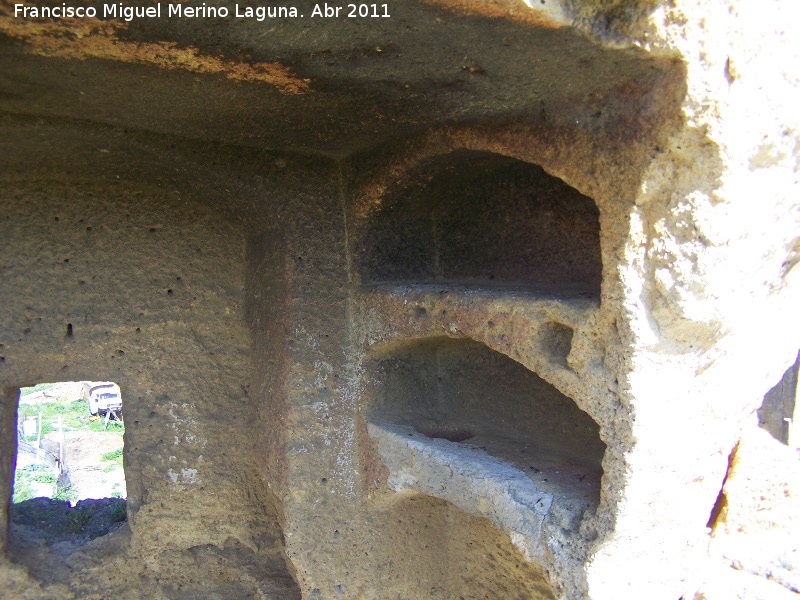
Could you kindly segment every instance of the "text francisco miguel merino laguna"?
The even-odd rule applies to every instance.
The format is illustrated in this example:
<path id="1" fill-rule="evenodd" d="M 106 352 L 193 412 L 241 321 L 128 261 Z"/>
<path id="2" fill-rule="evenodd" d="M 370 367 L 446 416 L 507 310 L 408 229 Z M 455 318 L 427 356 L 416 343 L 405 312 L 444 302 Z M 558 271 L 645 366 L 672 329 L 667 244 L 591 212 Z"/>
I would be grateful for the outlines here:
<path id="1" fill-rule="evenodd" d="M 255 19 L 261 22 L 267 18 L 296 18 L 305 16 L 292 6 L 241 6 L 237 3 L 232 11 L 223 6 L 193 6 L 176 3 L 167 3 L 163 9 L 161 2 L 147 7 L 108 3 L 102 5 L 102 9 L 92 6 L 70 6 L 65 3 L 57 6 L 28 6 L 24 4 L 14 4 L 14 17 L 39 19 L 56 18 L 102 18 L 121 19 L 128 21 L 138 18 L 159 18 L 163 16 L 170 18 L 226 18 L 230 16 Z M 388 17 L 388 4 L 351 4 L 351 16 L 359 16 Z M 323 17 L 338 16 L 342 8 L 335 9 L 325 4 L 314 4 L 311 17 Z"/>

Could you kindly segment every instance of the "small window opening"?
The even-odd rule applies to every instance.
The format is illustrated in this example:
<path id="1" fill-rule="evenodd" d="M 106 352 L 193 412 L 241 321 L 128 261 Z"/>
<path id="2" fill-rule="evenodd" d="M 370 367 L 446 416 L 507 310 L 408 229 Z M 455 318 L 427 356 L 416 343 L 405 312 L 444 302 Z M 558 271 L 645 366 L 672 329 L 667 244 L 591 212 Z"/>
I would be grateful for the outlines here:
<path id="1" fill-rule="evenodd" d="M 18 409 L 18 439 L 11 512 L 11 530 L 12 546 L 15 531 L 24 538 L 36 538 L 49 543 L 64 541 L 81 542 L 101 536 L 119 527 L 127 518 L 125 475 L 123 465 L 123 442 L 124 426 L 121 390 L 115 382 L 75 382 L 43 383 L 20 389 Z"/>

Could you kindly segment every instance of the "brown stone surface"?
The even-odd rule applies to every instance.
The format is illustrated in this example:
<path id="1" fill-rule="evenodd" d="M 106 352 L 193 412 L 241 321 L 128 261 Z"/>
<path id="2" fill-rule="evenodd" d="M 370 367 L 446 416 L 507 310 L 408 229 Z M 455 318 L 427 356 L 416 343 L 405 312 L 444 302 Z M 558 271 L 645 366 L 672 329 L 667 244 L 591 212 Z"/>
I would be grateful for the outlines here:
<path id="1" fill-rule="evenodd" d="M 131 536 L 117 572 L 122 580 L 155 567 L 136 557 L 165 555 L 165 564 L 192 548 L 234 541 L 269 564 L 281 564 L 281 541 L 268 493 L 255 468 L 252 440 L 240 434 L 256 413 L 247 396 L 247 356 L 249 336 L 242 324 L 244 242 L 236 227 L 199 206 L 188 210 L 176 193 L 122 181 L 67 183 L 39 178 L 6 194 L 2 206 L 2 238 L 17 251 L 17 259 L 4 261 L 3 380 L 6 385 L 26 385 L 42 381 L 98 379 L 118 381 L 125 393 L 125 452 Z M 5 431 L 14 431 L 14 409 L 6 412 Z M 112 578 L 103 584 L 108 595 L 121 584 Z M 197 516 L 186 521 L 187 512 Z M 82 584 L 71 582 L 74 591 Z"/>
<path id="2" fill-rule="evenodd" d="M 392 3 L 389 19 L 154 19 L 123 22 L 21 21 L 8 0 L 0 3 L 0 410 L 0 499 L 11 497 L 18 387 L 42 381 L 116 380 L 126 393 L 125 465 L 130 526 L 80 547 L 48 546 L 33 538 L 7 543 L 7 501 L 0 502 L 0 587 L 9 598 L 593 598 L 749 597 L 747 590 L 791 589 L 793 567 L 780 583 L 738 551 L 766 531 L 793 553 L 789 513 L 797 478 L 792 469 L 758 469 L 780 442 L 750 432 L 755 410 L 798 355 L 799 240 L 797 31 L 778 3 L 609 0 L 406 0 Z M 492 526 L 478 471 L 461 507 L 400 486 L 368 429 L 379 418 L 413 429 L 423 438 L 468 445 L 521 471 L 520 449 L 536 449 L 529 480 L 554 497 L 537 553 L 522 554 L 524 531 Z M 468 456 L 458 451 L 441 454 L 432 471 L 447 473 L 447 456 Z M 710 575 L 742 566 L 724 587 Z M 592 498 L 573 502 L 583 485 Z"/>

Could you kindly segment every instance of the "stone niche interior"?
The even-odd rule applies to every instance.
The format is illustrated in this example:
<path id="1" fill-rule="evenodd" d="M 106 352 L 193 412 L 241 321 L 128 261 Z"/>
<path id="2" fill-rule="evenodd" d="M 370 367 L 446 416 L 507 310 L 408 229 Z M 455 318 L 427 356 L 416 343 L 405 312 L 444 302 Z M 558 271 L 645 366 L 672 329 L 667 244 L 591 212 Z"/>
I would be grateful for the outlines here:
<path id="1" fill-rule="evenodd" d="M 534 164 L 489 152 L 457 150 L 425 161 L 385 195 L 369 218 L 357 223 L 363 326 L 367 338 L 363 407 L 369 432 L 389 473 L 388 484 L 394 491 L 419 493 L 445 500 L 469 513 L 487 518 L 510 539 L 528 561 L 552 567 L 553 560 L 545 558 L 552 513 L 567 514 L 574 524 L 594 515 L 599 505 L 604 445 L 598 423 L 561 390 L 574 389 L 579 377 L 568 364 L 574 336 L 587 316 L 598 309 L 602 274 L 598 210 L 594 201 Z M 573 541 L 581 536 L 575 526 Z"/>
<path id="2" fill-rule="evenodd" d="M 431 283 L 526 291 L 577 293 L 599 296 L 601 276 L 598 209 L 592 200 L 536 165 L 490 152 L 458 150 L 431 160 L 412 172 L 382 200 L 382 206 L 361 241 L 361 277 L 364 284 Z"/>
<path id="3" fill-rule="evenodd" d="M 602 471 L 601 462 L 606 447 L 599 437 L 599 426 L 569 398 L 522 365 L 482 344 L 466 338 L 451 338 L 442 336 L 406 343 L 374 358 L 367 367 L 375 383 L 371 391 L 372 401 L 369 411 L 370 421 L 405 426 L 428 438 L 464 444 L 480 449 L 528 474 L 537 484 L 560 493 L 576 493 L 596 508 Z"/>

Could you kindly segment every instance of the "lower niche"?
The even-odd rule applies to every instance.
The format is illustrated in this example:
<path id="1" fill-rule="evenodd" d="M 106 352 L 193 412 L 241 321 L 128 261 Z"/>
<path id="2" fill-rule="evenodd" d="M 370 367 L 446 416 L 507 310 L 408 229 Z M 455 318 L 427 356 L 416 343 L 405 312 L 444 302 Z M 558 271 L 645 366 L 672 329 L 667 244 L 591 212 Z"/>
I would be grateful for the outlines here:
<path id="1" fill-rule="evenodd" d="M 394 490 L 417 492 L 445 500 L 474 515 L 487 517 L 496 527 L 508 535 L 527 560 L 540 564 L 545 559 L 548 515 L 555 514 L 576 536 L 581 519 L 595 512 L 600 500 L 601 463 L 606 448 L 599 436 L 599 425 L 570 399 L 521 364 L 473 340 L 438 337 L 397 346 L 367 362 L 370 383 L 366 390 L 369 431 L 390 474 L 388 483 Z"/>
<path id="2" fill-rule="evenodd" d="M 34 540 L 52 544 L 65 541 L 79 543 L 104 535 L 117 528 L 127 520 L 126 489 L 122 458 L 124 429 L 121 391 L 114 382 L 75 382 L 47 383 L 21 389 L 17 413 L 17 455 L 11 509 L 10 551 L 13 558 L 15 546 L 24 546 Z"/>
<path id="3" fill-rule="evenodd" d="M 438 337 L 408 344 L 374 358 L 367 367 L 373 383 L 370 389 L 371 405 L 368 409 L 370 421 L 410 426 L 425 436 L 478 446 L 497 458 L 510 462 L 531 473 L 562 465 L 572 465 L 572 469 L 600 473 L 605 446 L 599 436 L 599 425 L 569 398 L 525 367 L 506 356 L 472 340 Z"/>

